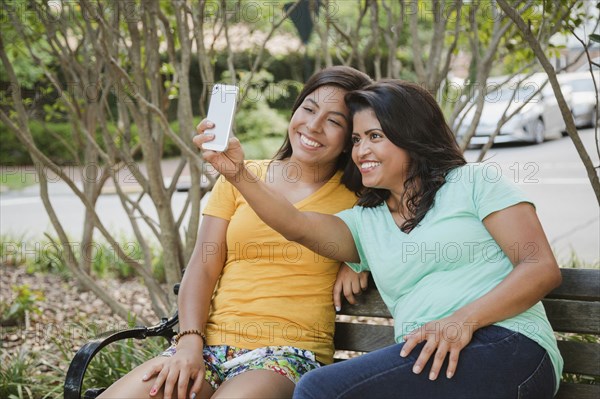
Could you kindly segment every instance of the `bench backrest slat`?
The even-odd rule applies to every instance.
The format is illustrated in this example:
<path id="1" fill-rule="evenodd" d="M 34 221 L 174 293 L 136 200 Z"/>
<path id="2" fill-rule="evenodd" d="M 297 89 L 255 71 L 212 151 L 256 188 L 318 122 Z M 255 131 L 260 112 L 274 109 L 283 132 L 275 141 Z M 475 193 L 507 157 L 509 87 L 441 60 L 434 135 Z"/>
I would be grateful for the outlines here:
<path id="1" fill-rule="evenodd" d="M 354 316 L 377 317 L 390 318 L 392 317 L 387 307 L 383 301 L 372 279 L 370 279 L 368 289 L 359 295 L 355 297 L 358 303 L 357 305 L 351 305 L 345 301 L 343 303 L 342 309 L 339 314 Z"/>
<path id="2" fill-rule="evenodd" d="M 563 280 L 561 285 L 546 296 L 546 298 L 557 299 L 567 299 L 589 301 L 600 301 L 600 269 L 561 269 L 561 272 Z"/>
<path id="3" fill-rule="evenodd" d="M 600 344 L 596 343 L 586 343 L 570 341 L 558 341 L 558 346 L 564 360 L 564 372 L 568 373 L 589 375 L 596 376 L 600 376 Z"/>
<path id="4" fill-rule="evenodd" d="M 590 302 L 566 300 L 557 300 L 545 299 L 543 302 L 546 313 L 554 331 L 561 332 L 583 333 L 600 335 L 600 302 Z"/>
<path id="5" fill-rule="evenodd" d="M 561 269 L 563 280 L 561 286 L 554 290 L 545 297 L 548 299 L 566 299 L 584 301 L 600 302 L 600 269 Z M 341 314 L 357 316 L 376 317 L 392 317 L 377 290 L 374 282 L 371 277 L 369 284 L 369 289 L 357 298 L 361 306 L 354 306 L 346 304 L 343 308 Z"/>
<path id="6" fill-rule="evenodd" d="M 392 326 L 337 322 L 334 340 L 336 350 L 347 350 L 361 352 L 369 352 L 395 343 L 394 338 L 394 330 Z"/>
<path id="7" fill-rule="evenodd" d="M 587 333 L 600 335 L 600 302 L 548 299 L 544 299 L 543 302 L 546 312 L 554 330 L 560 332 Z M 340 312 L 341 315 L 372 317 L 379 317 L 390 318 L 391 316 L 378 291 L 371 286 L 365 293 L 358 297 L 359 305 L 345 305 Z"/>

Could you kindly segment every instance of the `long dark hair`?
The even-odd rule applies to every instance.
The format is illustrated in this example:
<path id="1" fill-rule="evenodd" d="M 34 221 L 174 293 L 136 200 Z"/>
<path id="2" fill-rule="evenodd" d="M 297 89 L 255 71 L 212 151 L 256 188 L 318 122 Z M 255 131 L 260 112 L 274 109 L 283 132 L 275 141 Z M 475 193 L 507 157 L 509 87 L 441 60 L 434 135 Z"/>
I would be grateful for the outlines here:
<path id="1" fill-rule="evenodd" d="M 332 86 L 337 87 L 349 92 L 355 90 L 365 87 L 373 82 L 371 78 L 366 74 L 353 68 L 346 66 L 333 66 L 322 70 L 314 74 L 310 77 L 297 97 L 292 109 L 292 115 L 300 106 L 304 101 L 307 96 L 322 86 Z M 273 158 L 279 161 L 288 158 L 292 155 L 293 150 L 287 133 L 284 142 Z M 336 165 L 337 170 L 345 170 L 347 165 L 351 163 L 350 159 L 351 155 L 349 151 L 344 151 L 338 158 Z M 342 183 L 349 188 L 348 178 L 342 176 Z M 347 136 L 346 149 L 350 141 L 350 133 Z M 357 187 L 354 183 L 352 187 Z M 353 189 L 356 193 L 357 188 Z"/>
<path id="2" fill-rule="evenodd" d="M 352 117 L 358 112 L 365 109 L 372 109 L 379 121 L 385 135 L 392 143 L 406 151 L 410 158 L 401 204 L 407 203 L 406 209 L 400 208 L 406 220 L 401 227 L 402 231 L 409 232 L 417 226 L 433 206 L 436 193 L 446 181 L 446 176 L 453 168 L 467 164 L 437 102 L 427 90 L 415 84 L 399 80 L 382 80 L 360 90 L 349 93 L 344 96 Z M 389 190 L 374 188 L 362 188 L 358 205 L 366 207 L 378 206 L 391 196 Z M 360 173 L 355 164 L 351 163 L 346 167 L 346 174 L 351 181 L 349 189 L 359 190 L 362 185 Z"/>

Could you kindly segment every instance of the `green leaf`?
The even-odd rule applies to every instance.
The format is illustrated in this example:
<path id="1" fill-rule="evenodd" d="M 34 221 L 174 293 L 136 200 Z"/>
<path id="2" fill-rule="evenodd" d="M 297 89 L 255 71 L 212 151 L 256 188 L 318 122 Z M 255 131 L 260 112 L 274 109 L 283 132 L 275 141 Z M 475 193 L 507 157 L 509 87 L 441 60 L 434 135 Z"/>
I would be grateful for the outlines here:
<path id="1" fill-rule="evenodd" d="M 6 318 L 9 319 L 15 317 L 17 317 L 22 309 L 19 303 L 13 303 L 13 304 L 8 311 L 6 315 Z"/>
<path id="2" fill-rule="evenodd" d="M 598 34 L 591 34 L 589 37 L 590 40 L 594 42 L 600 43 L 600 35 Z M 600 2 L 599 5 L 600 7 Z"/>

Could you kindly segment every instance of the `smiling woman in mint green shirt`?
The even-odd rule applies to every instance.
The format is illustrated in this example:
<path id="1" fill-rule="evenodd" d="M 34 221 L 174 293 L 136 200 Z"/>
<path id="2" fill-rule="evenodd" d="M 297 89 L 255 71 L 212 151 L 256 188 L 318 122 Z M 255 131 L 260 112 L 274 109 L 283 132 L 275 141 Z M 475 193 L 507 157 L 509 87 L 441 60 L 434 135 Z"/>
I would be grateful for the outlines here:
<path id="1" fill-rule="evenodd" d="M 382 298 L 394 317 L 396 342 L 402 342 L 404 336 L 425 323 L 447 317 L 490 291 L 504 280 L 513 269 L 510 258 L 503 252 L 482 222 L 487 216 L 517 204 L 529 202 L 517 187 L 495 173 L 495 169 L 479 164 L 470 164 L 453 169 L 447 175 L 446 182 L 437 192 L 434 205 L 419 224 L 408 234 L 399 229 L 386 204 L 368 208 L 356 207 L 336 214 L 346 223 L 354 238 L 361 262 L 348 264 L 354 271 L 371 271 Z M 538 302 L 523 312 L 494 324 L 523 334 L 536 342 L 547 351 L 555 367 L 557 381 L 563 362 L 542 304 Z M 510 251 L 523 251 L 528 258 L 523 264 L 536 262 L 536 247 L 516 244 Z"/>
<path id="2" fill-rule="evenodd" d="M 317 252 L 348 263 L 356 270 L 370 270 L 385 302 L 395 319 L 396 345 L 307 373 L 296 387 L 294 398 L 424 397 L 429 398 L 551 398 L 558 389 L 563 364 L 552 331 L 540 300 L 561 282 L 561 274 L 533 206 L 516 187 L 490 171 L 486 165 L 467 165 L 437 103 L 426 90 L 417 85 L 397 80 L 385 80 L 348 94 L 345 99 L 353 117 L 351 147 L 353 166 L 345 175 L 354 177 L 355 187 L 364 186 L 357 206 L 334 216 L 299 211 L 280 194 L 271 190 L 245 168 L 240 143 L 234 139 L 225 153 L 203 151 L 203 156 L 233 184 L 262 219 L 289 240 L 298 242 Z M 317 137 L 321 132 L 309 124 L 304 136 Z M 195 145 L 211 140 L 213 136 L 201 134 L 194 138 Z"/>

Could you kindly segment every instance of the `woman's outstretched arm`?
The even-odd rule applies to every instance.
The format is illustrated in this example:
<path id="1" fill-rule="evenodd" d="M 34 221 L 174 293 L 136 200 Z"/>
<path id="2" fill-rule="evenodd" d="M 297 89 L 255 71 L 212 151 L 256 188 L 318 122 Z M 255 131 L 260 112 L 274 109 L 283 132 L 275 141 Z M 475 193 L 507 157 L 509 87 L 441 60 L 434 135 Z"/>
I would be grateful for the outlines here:
<path id="1" fill-rule="evenodd" d="M 341 261 L 352 262 L 359 262 L 360 259 L 351 232 L 343 221 L 336 216 L 311 212 L 302 212 L 297 209 L 283 196 L 273 191 L 244 165 L 244 154 L 239 140 L 234 138 L 229 141 L 228 149 L 224 152 L 218 152 L 206 150 L 202 151 L 203 157 L 220 173 L 237 188 L 257 214 L 265 223 L 284 236 L 287 240 L 297 242 L 323 256 Z M 215 136 L 207 134 L 199 134 L 192 139 L 198 148 L 202 148 L 202 143 L 212 140 Z M 207 121 L 203 121 L 198 128 L 201 133 L 209 126 Z"/>

